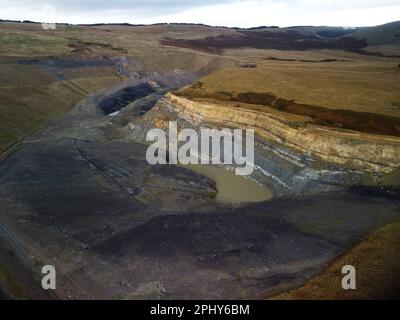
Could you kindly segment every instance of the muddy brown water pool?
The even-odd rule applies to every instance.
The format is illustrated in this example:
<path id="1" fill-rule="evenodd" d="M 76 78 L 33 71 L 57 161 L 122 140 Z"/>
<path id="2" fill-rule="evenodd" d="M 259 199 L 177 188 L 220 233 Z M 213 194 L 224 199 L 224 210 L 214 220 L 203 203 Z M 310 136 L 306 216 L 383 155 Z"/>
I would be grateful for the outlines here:
<path id="1" fill-rule="evenodd" d="M 190 164 L 188 165 L 184 165 L 184 167 L 195 172 L 203 175 L 214 181 L 218 192 L 216 199 L 221 202 L 229 204 L 236 204 L 250 202 L 263 202 L 271 199 L 273 195 L 271 191 L 265 186 L 257 183 L 243 176 L 236 175 L 233 171 L 229 171 L 223 168 L 213 165 L 198 165 Z"/>

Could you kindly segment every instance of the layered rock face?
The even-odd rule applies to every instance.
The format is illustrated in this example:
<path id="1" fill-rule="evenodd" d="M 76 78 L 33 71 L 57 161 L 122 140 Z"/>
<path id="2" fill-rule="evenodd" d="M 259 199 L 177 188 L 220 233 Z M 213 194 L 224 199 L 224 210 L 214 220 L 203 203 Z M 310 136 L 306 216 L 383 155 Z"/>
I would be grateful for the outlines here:
<path id="1" fill-rule="evenodd" d="M 254 171 L 250 178 L 268 186 L 273 192 L 274 196 L 315 193 L 324 191 L 345 189 L 350 186 L 363 185 L 366 177 L 377 176 L 393 171 L 400 163 L 400 138 L 390 136 L 365 133 L 337 128 L 326 127 L 313 123 L 313 119 L 309 117 L 282 112 L 269 107 L 208 99 L 192 99 L 173 93 L 168 93 L 156 106 L 135 123 L 134 140 L 144 141 L 145 134 L 149 128 L 156 127 L 166 129 L 169 121 L 177 120 L 180 128 L 189 127 L 199 131 L 201 127 L 255 129 L 255 148 Z"/>
<path id="2" fill-rule="evenodd" d="M 400 165 L 400 138 L 396 137 L 368 134 L 348 130 L 329 128 L 308 123 L 307 117 L 299 116 L 277 111 L 267 107 L 258 108 L 253 106 L 242 104 L 238 106 L 233 103 L 219 103 L 205 100 L 195 101 L 169 93 L 166 97 L 173 105 L 177 111 L 194 121 L 200 122 L 204 121 L 212 122 L 222 126 L 232 126 L 246 129 L 254 129 L 259 136 L 269 141 L 284 145 L 308 156 L 313 157 L 354 170 L 389 172 Z"/>

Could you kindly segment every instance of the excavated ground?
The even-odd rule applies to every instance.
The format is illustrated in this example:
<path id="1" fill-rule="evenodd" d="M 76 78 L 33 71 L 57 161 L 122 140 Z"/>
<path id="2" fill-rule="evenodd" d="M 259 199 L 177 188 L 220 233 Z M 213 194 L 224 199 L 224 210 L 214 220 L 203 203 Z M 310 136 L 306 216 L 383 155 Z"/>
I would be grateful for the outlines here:
<path id="1" fill-rule="evenodd" d="M 154 104 L 163 92 L 188 80 L 186 76 L 175 73 L 171 75 L 150 75 L 126 82 L 93 95 L 83 101 L 73 110 L 14 147 L 0 163 L 0 187 L 1 199 L 0 214 L 1 238 L 20 266 L 31 271 L 32 278 L 24 279 L 13 265 L 5 265 L 20 285 L 31 288 L 35 282 L 40 285 L 41 265 L 52 264 L 58 269 L 56 298 L 122 298 L 201 299 L 254 298 L 275 294 L 300 285 L 313 276 L 327 264 L 350 248 L 372 230 L 399 217 L 400 202 L 398 198 L 381 193 L 372 188 L 368 192 L 362 187 L 301 196 L 277 197 L 270 201 L 233 207 L 221 204 L 215 198 L 216 192 L 214 182 L 187 169 L 171 165 L 150 166 L 145 159 L 146 146 L 137 139 L 129 121 L 137 124 L 140 134 L 145 132 L 143 125 L 154 109 L 141 118 L 142 127 L 137 119 Z M 127 87 L 133 88 L 150 84 L 155 91 L 128 104 L 123 103 L 116 118 L 104 114 L 100 104 Z M 43 298 L 33 290 L 28 290 L 32 298 Z M 287 167 L 289 173 L 294 167 Z"/>

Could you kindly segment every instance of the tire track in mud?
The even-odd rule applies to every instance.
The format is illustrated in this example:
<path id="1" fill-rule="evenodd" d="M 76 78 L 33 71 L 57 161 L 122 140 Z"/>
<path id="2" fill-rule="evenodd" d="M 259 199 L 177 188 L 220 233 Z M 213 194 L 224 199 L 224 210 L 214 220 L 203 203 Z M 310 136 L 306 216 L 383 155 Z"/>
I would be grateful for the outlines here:
<path id="1" fill-rule="evenodd" d="M 130 194 L 118 181 L 108 174 L 92 161 L 87 157 L 86 157 L 82 151 L 78 146 L 77 141 L 74 137 L 73 142 L 74 140 L 74 146 L 76 150 L 85 162 L 89 163 L 89 164 L 95 168 L 109 181 L 113 184 L 118 187 L 119 190 L 129 198 L 133 199 L 142 209 L 145 209 L 147 206 L 142 202 L 135 197 Z"/>

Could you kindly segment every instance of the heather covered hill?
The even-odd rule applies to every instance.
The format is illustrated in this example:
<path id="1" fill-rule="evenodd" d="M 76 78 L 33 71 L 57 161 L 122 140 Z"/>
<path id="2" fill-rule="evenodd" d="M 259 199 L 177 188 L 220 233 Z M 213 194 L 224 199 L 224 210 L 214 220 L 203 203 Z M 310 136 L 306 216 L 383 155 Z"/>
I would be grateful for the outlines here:
<path id="1" fill-rule="evenodd" d="M 173 38 L 162 39 L 161 43 L 169 45 L 190 48 L 201 51 L 218 53 L 224 49 L 245 47 L 261 49 L 290 50 L 309 50 L 322 49 L 341 50 L 366 54 L 381 55 L 386 55 L 385 47 L 376 47 L 379 46 L 393 46 L 393 52 L 387 55 L 395 55 L 400 56 L 400 47 L 398 47 L 400 39 L 400 22 L 394 22 L 384 25 L 375 27 L 363 28 L 320 27 L 291 27 L 287 28 L 267 27 L 263 27 L 247 29 L 237 29 L 235 34 L 222 34 L 214 36 L 207 36 L 201 39 Z M 370 45 L 375 51 L 370 51 Z"/>

